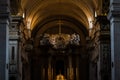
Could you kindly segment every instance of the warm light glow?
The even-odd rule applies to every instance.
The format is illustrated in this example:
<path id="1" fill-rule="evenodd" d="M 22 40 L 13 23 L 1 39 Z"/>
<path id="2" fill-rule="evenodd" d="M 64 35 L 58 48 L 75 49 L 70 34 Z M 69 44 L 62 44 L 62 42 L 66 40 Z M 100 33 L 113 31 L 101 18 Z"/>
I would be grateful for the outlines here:
<path id="1" fill-rule="evenodd" d="M 22 17 L 25 18 L 25 13 L 23 13 Z"/>
<path id="2" fill-rule="evenodd" d="M 66 80 L 65 77 L 61 74 L 60 74 L 56 76 L 56 80 Z"/>
<path id="3" fill-rule="evenodd" d="M 95 17 L 97 17 L 97 12 L 95 10 Z"/>
<path id="4" fill-rule="evenodd" d="M 89 29 L 92 29 L 93 27 L 93 21 L 90 17 L 89 19 Z"/>
<path id="5" fill-rule="evenodd" d="M 28 19 L 27 24 L 27 29 L 30 29 L 31 23 L 31 19 Z"/>

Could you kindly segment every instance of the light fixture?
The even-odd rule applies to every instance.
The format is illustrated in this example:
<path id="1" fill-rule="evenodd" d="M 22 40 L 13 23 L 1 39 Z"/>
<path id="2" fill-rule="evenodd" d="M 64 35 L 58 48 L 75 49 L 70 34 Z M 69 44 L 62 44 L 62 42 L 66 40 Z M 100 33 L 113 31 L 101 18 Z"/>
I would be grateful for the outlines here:
<path id="1" fill-rule="evenodd" d="M 50 34 L 46 33 L 41 36 L 40 39 L 40 45 L 53 45 L 51 46 L 55 49 L 63 49 L 67 48 L 68 45 L 76 45 L 76 46 L 80 45 L 80 36 L 79 35 L 75 33 L 71 34 L 68 34 L 62 33 L 62 24 L 63 24 L 61 19 L 59 19 L 58 24 L 59 31 L 58 34 Z"/>
<path id="2" fill-rule="evenodd" d="M 45 44 L 45 46 L 49 45 L 53 45 L 51 46 L 55 49 L 63 49 L 67 48 L 68 45 L 75 45 L 76 46 L 80 45 L 80 36 L 78 34 L 74 34 L 76 33 L 69 35 L 71 34 L 63 34 L 65 33 L 57 34 L 49 34 L 45 33 L 40 39 L 40 46 L 44 46 Z"/>
<path id="3" fill-rule="evenodd" d="M 24 14 L 23 12 L 22 17 L 25 18 L 25 13 Z"/>

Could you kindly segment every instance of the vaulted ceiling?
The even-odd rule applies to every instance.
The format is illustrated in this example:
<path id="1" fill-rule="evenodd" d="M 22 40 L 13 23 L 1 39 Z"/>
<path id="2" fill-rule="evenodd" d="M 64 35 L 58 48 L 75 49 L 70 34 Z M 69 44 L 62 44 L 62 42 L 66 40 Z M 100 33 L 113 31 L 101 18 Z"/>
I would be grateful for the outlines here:
<path id="1" fill-rule="evenodd" d="M 101 0 L 18 0 L 20 4 L 20 6 L 18 12 L 19 14 L 23 14 L 24 12 L 26 20 L 27 21 L 31 22 L 30 23 L 30 28 L 32 29 L 38 25 L 40 23 L 46 20 L 50 17 L 53 16 L 53 17 L 58 15 L 62 17 L 61 18 L 64 16 L 68 16 L 66 17 L 71 18 L 79 22 L 84 26 L 87 28 L 85 29 L 89 29 L 90 25 L 89 22 L 93 20 L 94 20 L 95 12 L 96 10 L 97 14 L 100 14 L 101 2 Z M 17 0 L 11 0 L 12 2 Z"/>

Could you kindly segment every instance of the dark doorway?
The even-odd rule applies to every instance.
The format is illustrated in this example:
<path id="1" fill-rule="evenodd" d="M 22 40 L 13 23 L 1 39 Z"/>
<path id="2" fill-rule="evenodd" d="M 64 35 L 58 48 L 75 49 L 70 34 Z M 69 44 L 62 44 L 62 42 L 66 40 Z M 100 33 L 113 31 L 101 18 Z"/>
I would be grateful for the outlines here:
<path id="1" fill-rule="evenodd" d="M 9 80 L 16 80 L 16 77 L 15 76 L 11 76 L 10 75 Z"/>
<path id="2" fill-rule="evenodd" d="M 56 75 L 60 74 L 60 73 L 64 75 L 64 61 L 60 60 L 59 60 L 57 61 L 56 62 L 56 66 L 55 67 L 56 71 Z"/>

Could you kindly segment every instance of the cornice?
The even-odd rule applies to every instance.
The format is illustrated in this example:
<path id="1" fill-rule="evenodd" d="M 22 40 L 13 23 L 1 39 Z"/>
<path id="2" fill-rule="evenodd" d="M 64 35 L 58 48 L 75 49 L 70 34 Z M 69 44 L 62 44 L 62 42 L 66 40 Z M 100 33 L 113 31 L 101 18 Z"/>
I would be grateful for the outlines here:
<path id="1" fill-rule="evenodd" d="M 113 18 L 114 17 L 120 18 L 120 3 L 112 3 L 110 6 L 110 8 L 108 16 L 107 16 L 109 20 Z"/>

